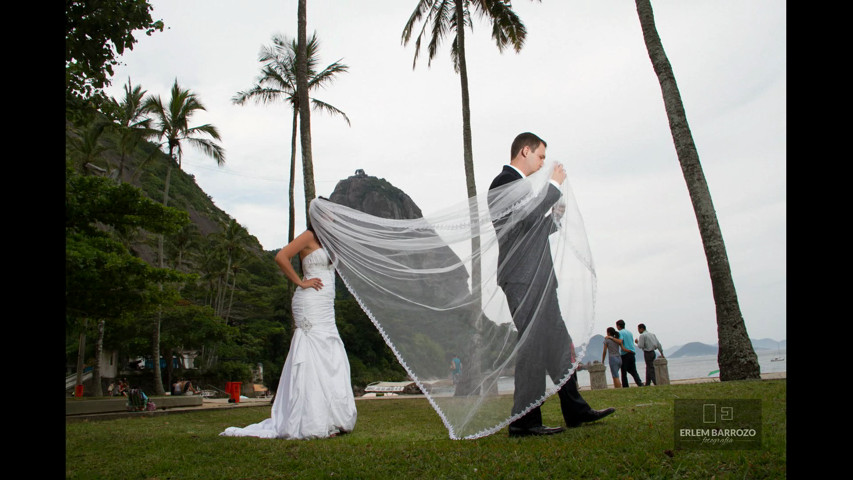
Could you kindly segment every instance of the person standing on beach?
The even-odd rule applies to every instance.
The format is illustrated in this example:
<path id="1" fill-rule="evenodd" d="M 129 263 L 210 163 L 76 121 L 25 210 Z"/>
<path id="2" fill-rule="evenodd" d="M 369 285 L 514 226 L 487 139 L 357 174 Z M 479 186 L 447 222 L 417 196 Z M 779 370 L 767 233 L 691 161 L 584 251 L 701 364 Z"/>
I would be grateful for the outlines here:
<path id="1" fill-rule="evenodd" d="M 662 358 L 664 358 L 664 354 L 660 343 L 655 335 L 647 330 L 645 324 L 641 323 L 638 326 L 639 337 L 635 341 L 638 347 L 643 351 L 646 368 L 646 386 L 650 386 L 651 383 L 657 384 L 655 376 L 654 363 L 656 356 L 655 349 L 659 350 Z"/>
<path id="2" fill-rule="evenodd" d="M 628 388 L 628 375 L 630 374 L 634 379 L 638 387 L 644 386 L 636 369 L 636 360 L 633 335 L 629 330 L 625 329 L 625 324 L 624 320 L 620 319 L 616 322 L 616 326 L 619 332 L 622 343 L 623 350 L 621 354 L 622 362 L 621 380 L 623 388 Z"/>
<path id="3" fill-rule="evenodd" d="M 601 362 L 603 365 L 606 355 L 608 359 L 614 386 L 614 388 L 621 388 L 621 384 L 619 374 L 622 362 L 620 353 L 621 349 L 620 344 L 612 338 L 619 338 L 619 335 L 613 327 L 607 327 L 607 335 L 603 345 L 602 360 Z"/>

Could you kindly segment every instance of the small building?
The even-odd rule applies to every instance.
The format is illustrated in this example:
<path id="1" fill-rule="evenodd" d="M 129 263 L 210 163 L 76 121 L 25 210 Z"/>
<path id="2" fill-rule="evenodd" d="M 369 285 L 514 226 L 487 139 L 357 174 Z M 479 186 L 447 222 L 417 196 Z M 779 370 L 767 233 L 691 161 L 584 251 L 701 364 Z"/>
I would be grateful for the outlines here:
<path id="1" fill-rule="evenodd" d="M 365 389 L 365 393 L 386 394 L 421 394 L 422 392 L 415 382 L 411 381 L 405 381 L 401 382 L 374 382 L 368 385 Z"/>

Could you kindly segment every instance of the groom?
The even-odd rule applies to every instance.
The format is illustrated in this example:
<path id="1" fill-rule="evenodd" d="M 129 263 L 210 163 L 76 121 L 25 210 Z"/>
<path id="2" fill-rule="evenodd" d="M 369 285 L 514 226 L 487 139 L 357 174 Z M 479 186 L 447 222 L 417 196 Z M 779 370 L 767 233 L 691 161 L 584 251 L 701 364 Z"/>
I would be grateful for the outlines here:
<path id="1" fill-rule="evenodd" d="M 526 218 L 503 231 L 507 219 L 493 216 L 492 220 L 498 236 L 499 250 L 497 282 L 504 292 L 520 339 L 526 332 L 528 337 L 518 352 L 515 371 L 515 389 L 512 416 L 520 414 L 531 404 L 544 395 L 546 373 L 556 383 L 564 376 L 574 359 L 574 348 L 561 314 L 557 298 L 557 283 L 550 252 L 548 236 L 559 228 L 553 217 L 563 215 L 557 206 L 551 216 L 546 215 L 561 197 L 560 186 L 567 176 L 562 164 L 556 164 L 546 191 L 535 199 L 540 202 Z M 490 204 L 499 197 L 491 195 L 499 187 L 521 179 L 537 171 L 543 166 L 547 144 L 533 133 L 522 133 L 516 137 L 511 146 L 511 161 L 493 181 L 490 187 Z M 558 390 L 562 414 L 567 427 L 574 427 L 603 418 L 616 409 L 593 410 L 581 396 L 577 388 L 576 373 Z M 543 426 L 540 408 L 538 405 L 511 423 L 508 428 L 510 436 L 547 435 L 563 432 L 565 428 Z"/>

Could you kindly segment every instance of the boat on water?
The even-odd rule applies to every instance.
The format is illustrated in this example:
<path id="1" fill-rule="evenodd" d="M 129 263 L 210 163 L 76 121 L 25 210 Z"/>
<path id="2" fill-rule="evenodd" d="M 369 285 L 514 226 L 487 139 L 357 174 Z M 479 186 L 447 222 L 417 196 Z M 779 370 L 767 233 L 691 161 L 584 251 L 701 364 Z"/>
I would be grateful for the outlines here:
<path id="1" fill-rule="evenodd" d="M 785 359 L 785 357 L 781 355 L 781 343 L 779 343 L 778 351 L 778 355 L 772 359 L 770 360 L 773 362 L 784 361 Z"/>

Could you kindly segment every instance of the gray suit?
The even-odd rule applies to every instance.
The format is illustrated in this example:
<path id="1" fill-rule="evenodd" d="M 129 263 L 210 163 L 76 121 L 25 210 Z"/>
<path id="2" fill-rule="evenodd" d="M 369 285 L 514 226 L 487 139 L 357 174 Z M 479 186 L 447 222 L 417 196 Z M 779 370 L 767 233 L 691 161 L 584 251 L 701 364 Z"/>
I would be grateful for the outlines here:
<path id="1" fill-rule="evenodd" d="M 493 212 L 493 224 L 498 235 L 499 251 L 497 282 L 504 292 L 520 338 L 525 334 L 530 337 L 518 352 L 516 361 L 513 415 L 519 413 L 544 394 L 546 373 L 556 384 L 565 374 L 572 364 L 573 346 L 561 314 L 557 298 L 557 280 L 554 272 L 548 237 L 558 228 L 547 213 L 561 196 L 559 189 L 550 184 L 535 200 L 535 208 L 528 217 L 505 230 L 506 218 L 495 218 L 498 212 Z M 575 375 L 558 391 L 561 402 L 561 410 L 568 427 L 578 425 L 592 410 L 577 390 L 577 379 Z M 540 408 L 536 407 L 512 423 L 514 427 L 529 428 L 543 425 Z M 506 165 L 490 186 L 490 191 L 523 177 L 514 169 Z M 535 314 L 536 320 L 528 331 Z"/>

